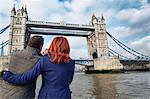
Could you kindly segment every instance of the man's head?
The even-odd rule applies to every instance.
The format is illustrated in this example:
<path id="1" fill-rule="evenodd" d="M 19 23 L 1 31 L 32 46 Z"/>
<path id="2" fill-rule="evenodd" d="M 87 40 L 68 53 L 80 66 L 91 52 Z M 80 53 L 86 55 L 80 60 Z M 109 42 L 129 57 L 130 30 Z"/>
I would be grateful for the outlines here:
<path id="1" fill-rule="evenodd" d="M 41 51 L 42 49 L 44 40 L 42 36 L 34 36 L 30 38 L 29 41 L 28 46 L 38 49 Z"/>

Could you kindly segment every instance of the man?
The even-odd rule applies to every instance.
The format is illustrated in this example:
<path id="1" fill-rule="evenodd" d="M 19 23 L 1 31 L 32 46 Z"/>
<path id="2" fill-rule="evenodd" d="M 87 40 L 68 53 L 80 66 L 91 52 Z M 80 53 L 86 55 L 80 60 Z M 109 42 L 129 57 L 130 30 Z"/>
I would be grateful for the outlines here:
<path id="1" fill-rule="evenodd" d="M 16 73 L 23 73 L 31 69 L 33 65 L 37 62 L 41 55 L 41 53 L 40 53 L 42 49 L 43 45 L 43 40 L 42 36 L 34 36 L 29 39 L 29 43 L 26 49 L 12 53 L 10 56 L 9 70 Z M 33 82 L 32 84 L 20 86 L 11 84 L 8 83 L 3 81 L 2 85 L 0 87 L 0 99 L 34 99 L 35 96 L 36 82 Z"/>

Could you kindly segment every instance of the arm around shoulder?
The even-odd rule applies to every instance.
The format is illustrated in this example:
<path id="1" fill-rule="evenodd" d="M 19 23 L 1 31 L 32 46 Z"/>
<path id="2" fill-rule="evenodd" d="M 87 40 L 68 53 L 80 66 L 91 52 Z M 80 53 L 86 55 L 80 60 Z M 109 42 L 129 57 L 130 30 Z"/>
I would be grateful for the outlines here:
<path id="1" fill-rule="evenodd" d="M 21 74 L 15 74 L 9 71 L 5 71 L 3 75 L 3 79 L 8 82 L 10 83 L 17 84 L 22 84 L 20 85 L 24 84 L 28 84 L 34 82 L 37 78 L 43 71 L 43 68 L 44 64 L 43 66 L 44 62 L 43 57 L 41 58 L 40 59 L 33 67 L 33 68 L 25 73 Z"/>

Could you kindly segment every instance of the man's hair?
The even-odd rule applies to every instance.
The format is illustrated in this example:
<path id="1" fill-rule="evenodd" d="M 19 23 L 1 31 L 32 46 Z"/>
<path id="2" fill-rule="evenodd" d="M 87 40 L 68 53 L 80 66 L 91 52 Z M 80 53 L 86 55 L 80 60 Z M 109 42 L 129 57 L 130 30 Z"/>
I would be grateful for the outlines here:
<path id="1" fill-rule="evenodd" d="M 28 46 L 39 49 L 41 48 L 41 45 L 43 45 L 44 40 L 42 36 L 34 36 L 30 38 L 28 44 Z"/>

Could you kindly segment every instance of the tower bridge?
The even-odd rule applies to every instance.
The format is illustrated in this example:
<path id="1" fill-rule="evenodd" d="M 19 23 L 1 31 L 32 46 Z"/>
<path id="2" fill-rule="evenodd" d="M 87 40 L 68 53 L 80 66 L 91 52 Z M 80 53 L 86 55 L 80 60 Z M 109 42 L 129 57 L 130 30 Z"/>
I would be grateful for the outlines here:
<path id="1" fill-rule="evenodd" d="M 103 16 L 97 18 L 95 15 L 93 15 L 89 25 L 77 24 L 68 23 L 62 22 L 50 22 L 36 21 L 28 20 L 28 16 L 27 9 L 23 7 L 20 9 L 16 10 L 15 5 L 11 11 L 10 21 L 9 25 L 0 31 L 1 35 L 9 26 L 10 30 L 9 37 L 9 41 L 5 42 L 3 45 L 3 42 L 0 46 L 1 52 L 3 48 L 3 47 L 7 45 L 8 43 L 8 55 L 13 52 L 24 49 L 27 45 L 29 39 L 31 35 L 32 34 L 53 35 L 75 36 L 84 37 L 87 39 L 87 43 L 88 49 L 89 59 L 76 59 L 76 64 L 83 65 L 89 70 L 99 70 L 97 71 L 106 70 L 121 70 L 127 67 L 135 67 L 138 63 L 140 69 L 144 67 L 145 68 L 149 68 L 147 65 L 148 64 L 150 64 L 150 60 L 149 62 L 150 57 L 142 54 L 130 48 L 123 44 L 114 37 L 109 33 L 107 32 L 106 27 L 105 20 Z M 140 60 L 142 61 L 134 60 L 134 61 L 129 59 L 126 56 L 119 54 L 113 50 L 108 47 L 107 35 L 124 50 L 133 55 L 137 57 L 144 57 L 144 59 L 149 59 L 147 60 Z M 5 61 L 3 60 L 8 60 L 9 62 L 9 58 L 5 56 L 6 57 L 1 56 L 0 59 L 0 64 L 1 64 Z M 128 59 L 124 60 L 120 59 L 122 58 L 126 58 Z"/>

